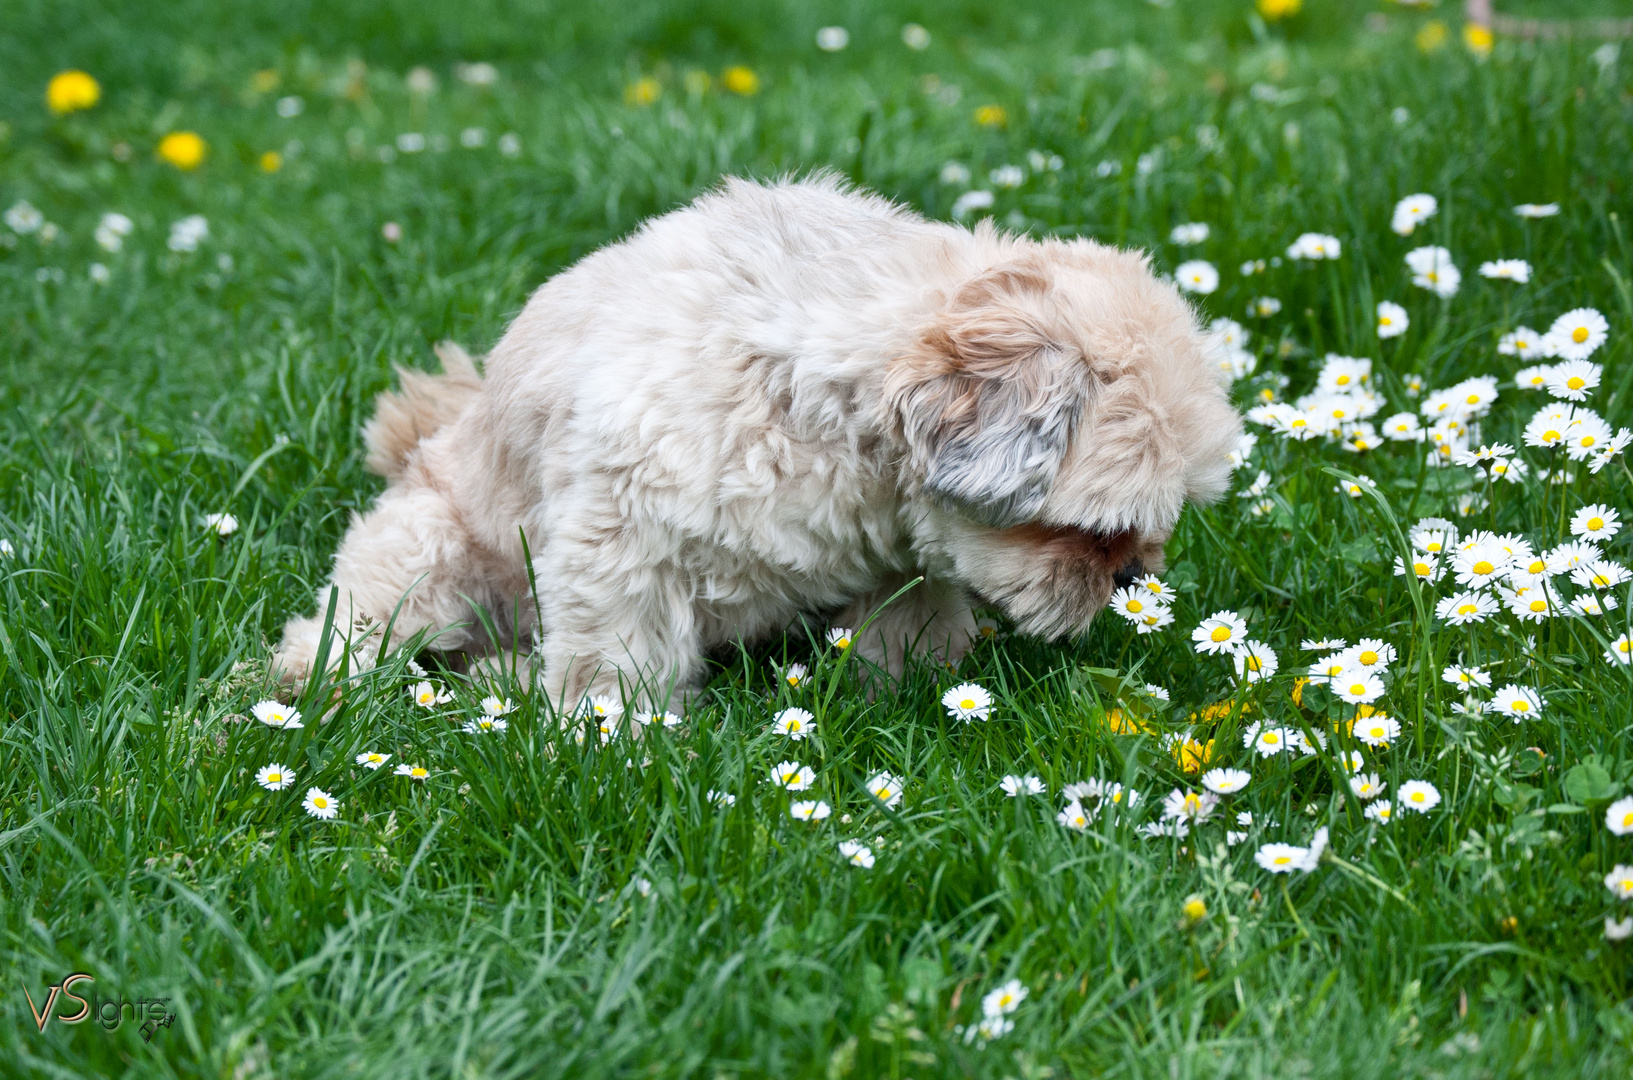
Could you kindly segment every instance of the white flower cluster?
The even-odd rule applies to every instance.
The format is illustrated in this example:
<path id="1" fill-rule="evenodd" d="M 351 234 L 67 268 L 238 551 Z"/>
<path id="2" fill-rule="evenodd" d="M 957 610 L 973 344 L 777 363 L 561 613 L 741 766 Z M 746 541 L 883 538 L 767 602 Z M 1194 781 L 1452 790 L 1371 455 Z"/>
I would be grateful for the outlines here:
<path id="1" fill-rule="evenodd" d="M 1376 446 L 1380 436 L 1369 420 L 1380 411 L 1385 401 L 1371 389 L 1372 360 L 1329 353 L 1325 359 L 1314 390 L 1292 403 L 1273 401 L 1260 404 L 1247 411 L 1247 419 L 1270 429 L 1274 433 L 1292 441 L 1304 441 L 1321 438 L 1342 440 L 1347 447 L 1359 452 Z"/>
<path id="2" fill-rule="evenodd" d="M 1152 633 L 1174 623 L 1171 604 L 1175 594 L 1172 588 L 1155 575 L 1146 575 L 1114 591 L 1109 601 L 1110 608 L 1133 624 L 1140 635 Z"/>
<path id="3" fill-rule="evenodd" d="M 1234 320 L 1221 317 L 1210 324 L 1206 338 L 1207 345 L 1219 370 L 1234 379 L 1239 379 L 1252 374 L 1256 370 L 1257 360 L 1256 355 L 1245 347 L 1252 333 Z"/>

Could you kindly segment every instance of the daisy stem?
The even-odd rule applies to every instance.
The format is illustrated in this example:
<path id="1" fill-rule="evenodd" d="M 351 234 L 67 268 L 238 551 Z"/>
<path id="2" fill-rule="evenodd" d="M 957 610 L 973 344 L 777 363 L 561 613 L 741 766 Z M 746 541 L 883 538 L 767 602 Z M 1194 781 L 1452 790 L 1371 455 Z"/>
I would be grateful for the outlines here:
<path id="1" fill-rule="evenodd" d="M 1302 936 L 1308 940 L 1314 940 L 1312 936 L 1303 922 L 1291 900 L 1286 881 L 1284 877 L 1280 884 L 1286 906 L 1290 913 Z"/>

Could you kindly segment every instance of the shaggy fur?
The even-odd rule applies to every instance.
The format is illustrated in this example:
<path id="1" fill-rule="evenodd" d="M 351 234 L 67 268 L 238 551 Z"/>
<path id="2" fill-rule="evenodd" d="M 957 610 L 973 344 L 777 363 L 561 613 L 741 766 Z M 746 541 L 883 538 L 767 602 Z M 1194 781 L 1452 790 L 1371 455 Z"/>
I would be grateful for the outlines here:
<path id="1" fill-rule="evenodd" d="M 487 358 L 482 379 L 461 350 L 443 348 L 444 375 L 404 374 L 401 393 L 384 395 L 365 433 L 370 467 L 391 481 L 373 509 L 352 523 L 314 617 L 291 620 L 275 660 L 292 682 L 309 677 L 330 589 L 338 590 L 341 628 L 352 627 L 353 661 L 371 662 L 394 610 L 394 639 L 429 629 L 439 650 L 532 649 L 551 699 L 571 705 L 588 693 L 621 693 L 660 706 L 701 676 L 705 649 L 778 631 L 803 611 L 855 628 L 912 577 L 926 579 L 881 614 L 857 646 L 896 673 L 912 650 L 955 660 L 969 645 L 972 599 L 995 603 L 1028 632 L 1052 637 L 1083 630 L 1120 580 L 1161 567 L 1162 547 L 1187 499 L 1214 499 L 1228 482 L 1227 452 L 1241 431 L 1191 307 L 1138 256 L 1085 240 L 1043 241 L 940 223 L 822 177 L 767 186 L 736 180 L 586 258 L 539 289 Z M 488 641 L 471 607 L 491 612 L 503 641 Z M 531 553 L 541 610 L 534 611 L 521 536 Z"/>

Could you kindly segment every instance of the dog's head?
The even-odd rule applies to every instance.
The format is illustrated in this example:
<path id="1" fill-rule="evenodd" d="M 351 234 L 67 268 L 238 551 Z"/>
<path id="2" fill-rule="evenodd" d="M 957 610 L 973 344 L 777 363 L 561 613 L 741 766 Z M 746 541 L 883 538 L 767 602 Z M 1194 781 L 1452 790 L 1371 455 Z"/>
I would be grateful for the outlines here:
<path id="1" fill-rule="evenodd" d="M 906 452 L 908 481 L 930 506 L 918 532 L 928 558 L 1011 616 L 1026 631 L 1050 637 L 1083 629 L 1119 583 L 1162 568 L 1162 550 L 1187 500 L 1212 500 L 1227 488 L 1228 453 L 1242 430 L 1194 312 L 1173 287 L 1154 278 L 1142 256 L 1083 241 L 1027 245 L 1011 260 L 979 274 L 959 287 L 888 372 L 885 396 Z"/>

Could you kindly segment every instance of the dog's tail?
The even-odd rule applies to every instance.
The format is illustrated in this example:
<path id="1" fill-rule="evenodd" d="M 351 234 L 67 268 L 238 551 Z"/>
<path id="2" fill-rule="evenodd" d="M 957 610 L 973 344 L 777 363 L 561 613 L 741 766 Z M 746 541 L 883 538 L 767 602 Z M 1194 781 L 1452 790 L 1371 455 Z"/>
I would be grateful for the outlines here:
<path id="1" fill-rule="evenodd" d="M 379 393 L 373 417 L 363 427 L 363 437 L 367 452 L 364 466 L 375 473 L 393 480 L 400 476 L 412 451 L 426 438 L 457 417 L 480 391 L 482 380 L 474 361 L 462 347 L 449 340 L 434 346 L 444 372 L 438 375 L 398 367 L 400 390 Z"/>

